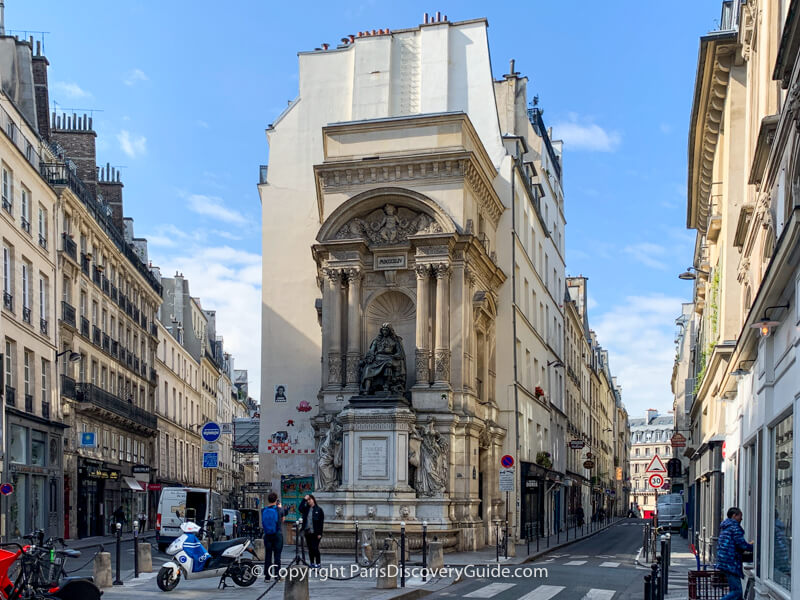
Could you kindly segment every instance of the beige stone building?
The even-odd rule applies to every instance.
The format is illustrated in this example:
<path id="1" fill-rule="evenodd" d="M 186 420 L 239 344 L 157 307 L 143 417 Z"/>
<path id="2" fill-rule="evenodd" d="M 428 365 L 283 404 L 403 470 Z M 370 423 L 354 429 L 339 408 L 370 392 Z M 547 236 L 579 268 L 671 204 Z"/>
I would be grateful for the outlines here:
<path id="1" fill-rule="evenodd" d="M 636 507 L 642 517 L 648 518 L 652 517 L 656 507 L 656 496 L 665 490 L 653 488 L 649 483 L 650 474 L 646 471 L 656 455 L 666 469 L 667 463 L 673 456 L 670 440 L 674 432 L 674 415 L 659 415 L 657 410 L 649 409 L 644 418 L 636 418 L 630 419 L 630 457 L 632 488 L 631 493 L 631 501 Z"/>
<path id="2" fill-rule="evenodd" d="M 34 529 L 41 528 L 49 535 L 63 535 L 64 527 L 61 488 L 63 478 L 61 450 L 63 446 L 60 404 L 57 399 L 57 311 L 58 307 L 56 257 L 59 241 L 56 227 L 57 195 L 40 173 L 41 164 L 53 159 L 42 139 L 32 94 L 34 73 L 44 67 L 45 57 L 33 54 L 32 44 L 2 35 L 0 39 L 0 56 L 19 58 L 18 71 L 0 72 L 4 85 L 0 97 L 0 186 L 2 201 L 0 212 L 0 236 L 3 302 L 0 311 L 0 350 L 2 357 L 2 435 L 5 460 L 2 468 L 3 480 L 14 484 L 14 493 L 7 498 L 0 526 L 0 534 L 5 539 L 16 539 Z"/>

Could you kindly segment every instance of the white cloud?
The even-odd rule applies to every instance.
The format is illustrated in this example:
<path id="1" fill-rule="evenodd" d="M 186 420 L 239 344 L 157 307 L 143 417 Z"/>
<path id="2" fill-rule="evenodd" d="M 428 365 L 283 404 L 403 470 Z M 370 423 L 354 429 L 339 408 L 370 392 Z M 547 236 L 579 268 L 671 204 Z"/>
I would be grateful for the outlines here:
<path id="1" fill-rule="evenodd" d="M 71 82 L 54 82 L 51 87 L 54 91 L 72 99 L 79 99 L 91 97 L 92 94 L 80 87 L 77 83 Z"/>
<path id="2" fill-rule="evenodd" d="M 624 248 L 624 252 L 643 264 L 654 269 L 664 270 L 668 269 L 668 265 L 662 259 L 666 257 L 667 249 L 662 245 L 647 242 L 628 245 Z"/>
<path id="3" fill-rule="evenodd" d="M 600 345 L 609 350 L 611 371 L 622 387 L 622 397 L 630 416 L 640 416 L 646 408 L 653 407 L 664 413 L 671 409 L 673 400 L 670 383 L 675 352 L 674 341 L 674 319 L 681 314 L 681 298 L 653 294 L 646 296 L 630 296 L 621 304 L 602 314 L 593 323 Z"/>
<path id="4" fill-rule="evenodd" d="M 149 80 L 148 76 L 140 69 L 136 68 L 131 70 L 123 80 L 124 84 L 128 86 L 132 86 L 140 82 L 148 81 Z"/>
<path id="5" fill-rule="evenodd" d="M 207 129 L 209 128 L 209 124 L 205 121 L 203 120 L 197 120 L 196 123 L 199 127 Z"/>
<path id="6" fill-rule="evenodd" d="M 198 214 L 209 216 L 227 223 L 243 225 L 248 223 L 246 217 L 239 212 L 233 209 L 225 208 L 223 199 L 213 196 L 208 196 L 197 194 L 193 194 L 188 197 L 188 205 L 189 209 Z"/>
<path id="7" fill-rule="evenodd" d="M 136 158 L 145 154 L 146 154 L 146 137 L 134 135 L 126 130 L 121 130 L 117 135 L 117 139 L 123 152 L 131 158 Z"/>
<path id="8" fill-rule="evenodd" d="M 567 150 L 580 150 L 610 152 L 615 151 L 621 142 L 621 135 L 615 131 L 608 131 L 584 118 L 583 123 L 579 122 L 579 116 L 571 112 L 568 116 L 569 120 L 553 125 L 554 138 L 563 140 Z"/>
<path id="9" fill-rule="evenodd" d="M 659 130 L 664 134 L 667 135 L 671 133 L 672 129 L 671 124 L 661 122 L 659 126 Z"/>

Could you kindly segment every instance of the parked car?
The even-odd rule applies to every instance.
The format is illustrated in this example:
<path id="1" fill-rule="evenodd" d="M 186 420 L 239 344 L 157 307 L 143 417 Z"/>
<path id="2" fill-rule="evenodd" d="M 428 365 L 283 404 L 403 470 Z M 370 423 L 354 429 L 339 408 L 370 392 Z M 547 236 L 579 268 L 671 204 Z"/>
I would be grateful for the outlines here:
<path id="1" fill-rule="evenodd" d="M 242 522 L 240 511 L 233 509 L 223 509 L 223 519 L 224 533 L 227 538 L 231 539 L 239 536 L 239 529 Z"/>
<path id="2" fill-rule="evenodd" d="M 180 526 L 183 522 L 192 521 L 204 528 L 206 537 L 213 539 L 221 539 L 224 534 L 224 528 L 221 497 L 219 493 L 203 488 L 179 487 L 167 487 L 162 490 L 159 501 L 155 527 L 158 547 L 163 553 L 171 542 L 179 537 L 182 533 Z"/>

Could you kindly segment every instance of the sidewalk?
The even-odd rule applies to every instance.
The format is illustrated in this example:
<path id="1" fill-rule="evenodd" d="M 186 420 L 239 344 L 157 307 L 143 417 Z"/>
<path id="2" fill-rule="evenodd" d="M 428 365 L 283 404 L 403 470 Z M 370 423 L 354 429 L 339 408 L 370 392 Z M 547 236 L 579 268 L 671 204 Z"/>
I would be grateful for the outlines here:
<path id="1" fill-rule="evenodd" d="M 681 600 L 688 599 L 688 571 L 697 569 L 696 557 L 691 552 L 689 546 L 689 540 L 684 538 L 677 534 L 671 534 L 671 548 L 668 584 L 668 590 L 664 600 Z M 643 577 L 648 574 L 650 565 L 643 560 L 641 550 L 635 561 L 643 571 Z"/>
<path id="2" fill-rule="evenodd" d="M 110 551 L 116 543 L 116 536 L 110 535 L 105 536 L 95 536 L 91 537 L 65 540 L 65 542 L 69 548 L 80 550 L 92 548 L 97 548 L 99 551 L 99 546 L 103 545 L 106 551 Z M 155 541 L 155 531 L 148 530 L 139 535 L 140 541 Z M 133 533 L 124 533 L 122 536 L 122 543 L 130 543 L 134 538 Z"/>

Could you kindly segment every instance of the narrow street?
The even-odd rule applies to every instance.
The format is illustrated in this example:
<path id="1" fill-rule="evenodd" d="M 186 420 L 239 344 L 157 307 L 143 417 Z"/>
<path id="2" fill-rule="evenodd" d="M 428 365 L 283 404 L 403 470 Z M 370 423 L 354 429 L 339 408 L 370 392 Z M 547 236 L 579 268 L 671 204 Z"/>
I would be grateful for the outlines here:
<path id="1" fill-rule="evenodd" d="M 648 570 L 633 563 L 642 540 L 642 529 L 641 520 L 625 520 L 594 536 L 566 547 L 524 566 L 546 569 L 546 576 L 542 573 L 539 577 L 481 578 L 469 579 L 430 596 L 428 598 L 490 598 L 497 600 L 569 600 L 581 599 L 594 600 L 619 600 L 629 598 L 642 598 L 642 577 Z"/>

